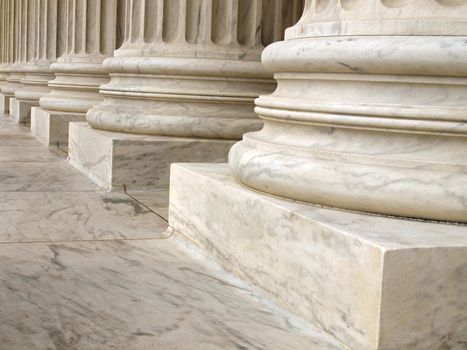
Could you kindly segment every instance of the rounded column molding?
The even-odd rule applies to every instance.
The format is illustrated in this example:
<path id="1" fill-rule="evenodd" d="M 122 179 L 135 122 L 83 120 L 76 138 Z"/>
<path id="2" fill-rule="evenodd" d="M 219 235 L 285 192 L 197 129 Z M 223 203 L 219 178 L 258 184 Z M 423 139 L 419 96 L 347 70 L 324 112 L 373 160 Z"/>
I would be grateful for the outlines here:
<path id="1" fill-rule="evenodd" d="M 263 53 L 263 63 L 268 70 L 274 72 L 278 85 L 274 93 L 258 98 L 255 109 L 265 124 L 261 131 L 244 135 L 243 141 L 235 145 L 230 152 L 229 161 L 233 173 L 240 182 L 257 190 L 294 200 L 347 209 L 389 215 L 430 219 L 467 222 L 467 69 L 467 63 L 463 58 L 467 53 L 467 1 L 427 1 L 422 4 L 416 1 L 371 1 L 371 6 L 358 1 L 307 1 L 304 15 L 295 27 L 288 29 L 285 41 L 270 45 Z"/>
<path id="2" fill-rule="evenodd" d="M 125 39 L 122 47 L 115 52 L 115 56 L 107 59 L 103 64 L 110 73 L 111 81 L 99 89 L 105 100 L 87 113 L 87 122 L 95 128 L 113 131 L 155 135 L 227 139 L 239 139 L 245 132 L 259 129 L 262 123 L 253 112 L 255 98 L 261 94 L 272 92 L 275 86 L 272 75 L 263 68 L 259 58 L 265 45 L 281 39 L 285 27 L 295 23 L 301 13 L 303 5 L 301 1 L 274 0 L 270 1 L 206 0 L 191 1 L 183 0 L 157 1 L 131 0 L 127 2 Z"/>

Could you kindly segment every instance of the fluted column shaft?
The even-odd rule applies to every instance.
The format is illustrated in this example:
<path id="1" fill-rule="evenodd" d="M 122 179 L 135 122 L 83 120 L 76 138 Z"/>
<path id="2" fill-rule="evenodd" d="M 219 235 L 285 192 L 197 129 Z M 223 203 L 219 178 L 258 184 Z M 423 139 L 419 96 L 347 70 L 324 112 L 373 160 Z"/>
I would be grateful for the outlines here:
<path id="1" fill-rule="evenodd" d="M 28 0 L 9 0 L 6 5 L 7 17 L 7 49 L 9 57 L 9 62 L 11 62 L 7 69 L 8 75 L 6 79 L 7 83 L 1 87 L 2 94 L 9 98 L 14 97 L 14 93 L 21 85 L 21 80 L 24 76 L 23 68 L 27 60 L 27 50 L 30 43 L 28 43 L 27 16 Z"/>
<path id="2" fill-rule="evenodd" d="M 257 99 L 256 111 L 265 123 L 263 130 L 245 135 L 243 140 L 232 148 L 229 161 L 234 174 L 241 182 L 255 189 L 291 199 L 348 209 L 400 216 L 467 222 L 467 69 L 465 58 L 467 51 L 467 1 L 400 1 L 378 0 L 365 1 L 307 0 L 304 16 L 297 25 L 287 31 L 285 41 L 268 46 L 263 55 L 263 64 L 274 73 L 279 85 L 273 94 Z"/>
<path id="3" fill-rule="evenodd" d="M 48 82 L 51 92 L 40 99 L 40 105 L 44 110 L 68 113 L 84 114 L 90 108 L 101 100 L 98 91 L 99 85 L 108 82 L 108 75 L 102 65 L 103 60 L 112 54 L 116 44 L 116 32 L 117 0 L 64 0 L 64 12 L 65 52 L 51 65 L 51 69 L 55 75 L 55 79 Z"/>
<path id="4" fill-rule="evenodd" d="M 125 39 L 121 48 L 115 52 L 115 56 L 106 60 L 104 64 L 110 72 L 111 81 L 99 89 L 105 100 L 87 113 L 87 120 L 93 127 L 106 130 L 134 133 L 172 136 L 238 139 L 244 132 L 258 129 L 263 125 L 253 112 L 253 101 L 258 95 L 271 92 L 275 85 L 270 73 L 266 72 L 260 62 L 260 55 L 265 45 L 281 39 L 284 28 L 294 23 L 301 13 L 302 1 L 267 0 L 195 0 L 130 0 L 127 1 Z"/>
<path id="5" fill-rule="evenodd" d="M 6 80 L 8 76 L 8 66 L 13 62 L 10 58 L 10 52 L 8 39 L 9 39 L 8 23 L 9 19 L 9 0 L 0 0 L 0 92 L 2 87 L 2 86 L 6 84 Z"/>
<path id="6" fill-rule="evenodd" d="M 15 91 L 15 97 L 20 101 L 24 101 L 34 105 L 38 105 L 40 97 L 49 92 L 48 81 L 55 78 L 49 66 L 62 54 L 64 49 L 63 36 L 63 24 L 58 22 L 65 16 L 65 0 L 29 0 L 28 27 L 30 45 L 28 47 L 26 55 L 28 63 L 24 68 L 25 76 L 21 81 L 23 86 Z"/>

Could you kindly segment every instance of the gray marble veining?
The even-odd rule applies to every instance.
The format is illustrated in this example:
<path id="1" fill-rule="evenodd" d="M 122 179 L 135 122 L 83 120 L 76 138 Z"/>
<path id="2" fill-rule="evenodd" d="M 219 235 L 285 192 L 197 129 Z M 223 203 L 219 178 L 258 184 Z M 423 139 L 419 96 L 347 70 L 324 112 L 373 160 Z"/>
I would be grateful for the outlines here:
<path id="1" fill-rule="evenodd" d="M 177 231 L 209 252 L 230 269 L 269 292 L 271 296 L 285 303 L 308 320 L 317 324 L 353 349 L 409 349 L 413 350 L 463 349 L 467 343 L 467 226 L 406 220 L 319 207 L 282 199 L 252 191 L 235 181 L 226 164 L 174 164 L 171 169 L 169 225 Z"/>
<path id="2" fill-rule="evenodd" d="M 62 155 L 55 151 L 44 151 L 44 150 L 32 145 L 30 146 L 6 145 L 0 145 L 0 162 L 9 162 L 13 161 L 18 162 L 41 162 L 59 160 L 63 159 Z"/>
<path id="3" fill-rule="evenodd" d="M 0 242 L 11 241 L 17 242 L 24 241 L 81 240 L 125 239 L 146 238 L 165 236 L 164 232 L 167 227 L 167 222 L 125 194 L 121 193 L 87 192 L 54 192 L 0 192 Z"/>
<path id="4" fill-rule="evenodd" d="M 0 342 L 5 349 L 26 350 L 46 349 L 61 350 L 102 350 L 109 349 L 130 350 L 157 349 L 204 350 L 225 349 L 277 350 L 302 349 L 343 349 L 340 345 L 324 333 L 308 326 L 285 312 L 281 312 L 255 293 L 248 287 L 202 258 L 192 254 L 183 243 L 173 237 L 167 240 L 156 240 L 68 243 L 37 243 L 0 245 L 0 302 L 2 309 L 0 316 Z"/>
<path id="5" fill-rule="evenodd" d="M 152 210 L 165 219 L 168 220 L 169 191 L 169 188 L 165 187 L 155 189 L 147 190 L 129 190 L 128 194 Z"/>
<path id="6" fill-rule="evenodd" d="M 128 188 L 141 188 L 168 187 L 170 164 L 178 162 L 226 162 L 228 152 L 234 141 L 230 140 L 217 140 L 129 134 L 104 131 L 93 129 L 87 123 L 70 123 L 70 136 L 69 140 L 70 154 L 70 163 L 102 188 L 109 189 L 121 188 L 124 184 Z"/>
<path id="7" fill-rule="evenodd" d="M 93 183 L 78 173 L 69 165 L 64 162 L 3 162 L 0 168 L 0 191 L 41 191 L 45 190 L 50 191 L 92 191 L 98 189 Z"/>

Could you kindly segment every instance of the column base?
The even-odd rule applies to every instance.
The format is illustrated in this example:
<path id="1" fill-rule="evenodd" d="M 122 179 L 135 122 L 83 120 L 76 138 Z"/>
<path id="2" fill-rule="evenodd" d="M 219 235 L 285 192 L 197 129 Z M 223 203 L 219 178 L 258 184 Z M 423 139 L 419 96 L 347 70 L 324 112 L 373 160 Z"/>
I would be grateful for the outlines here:
<path id="1" fill-rule="evenodd" d="M 2 93 L 0 93 L 0 113 L 9 113 L 10 109 L 10 96 L 8 96 Z"/>
<path id="2" fill-rule="evenodd" d="M 36 139 L 47 146 L 59 144 L 65 146 L 68 144 L 69 122 L 81 122 L 87 120 L 84 114 L 50 112 L 39 107 L 33 107 L 31 110 L 31 132 Z"/>
<path id="3" fill-rule="evenodd" d="M 10 98 L 9 104 L 10 104 L 9 110 L 11 115 L 13 119 L 16 123 L 27 124 L 29 124 L 31 119 L 31 109 L 34 105 L 31 103 L 23 101 L 21 101 L 15 98 Z"/>
<path id="4" fill-rule="evenodd" d="M 236 141 L 224 140 L 197 139 L 142 135 L 112 132 L 93 129 L 88 123 L 70 123 L 69 154 L 70 163 L 99 186 L 109 190 L 120 188 L 124 185 L 128 188 L 165 187 L 169 185 L 169 178 L 170 164 L 176 162 L 226 162 L 229 150 Z"/>
<path id="5" fill-rule="evenodd" d="M 229 268 L 265 290 L 299 314 L 331 334 L 352 349 L 459 349 L 465 347 L 467 323 L 467 226 L 407 220 L 329 209 L 286 200 L 252 191 L 237 183 L 226 164 L 173 164 L 171 171 L 169 222 L 174 229 L 212 254 Z"/>

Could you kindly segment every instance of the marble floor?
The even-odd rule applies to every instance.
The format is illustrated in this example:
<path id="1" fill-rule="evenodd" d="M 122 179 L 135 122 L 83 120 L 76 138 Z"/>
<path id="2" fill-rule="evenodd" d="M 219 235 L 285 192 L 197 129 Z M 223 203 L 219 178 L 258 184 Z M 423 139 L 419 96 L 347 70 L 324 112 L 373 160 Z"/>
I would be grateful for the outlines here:
<path id="1" fill-rule="evenodd" d="M 269 301 L 259 291 L 228 273 L 194 247 L 167 229 L 167 189 L 126 193 L 101 191 L 66 162 L 66 154 L 59 149 L 45 149 L 31 137 L 28 128 L 14 124 L 7 115 L 0 116 L 0 350 L 137 350 L 154 349 L 158 350 L 187 349 L 213 350 L 280 349 L 343 349 L 345 348 L 323 332 Z"/>

